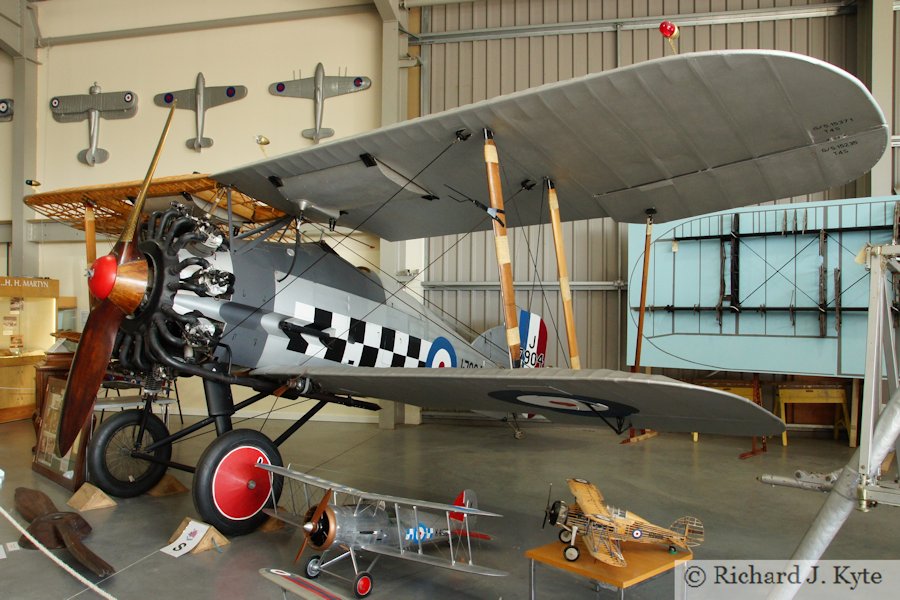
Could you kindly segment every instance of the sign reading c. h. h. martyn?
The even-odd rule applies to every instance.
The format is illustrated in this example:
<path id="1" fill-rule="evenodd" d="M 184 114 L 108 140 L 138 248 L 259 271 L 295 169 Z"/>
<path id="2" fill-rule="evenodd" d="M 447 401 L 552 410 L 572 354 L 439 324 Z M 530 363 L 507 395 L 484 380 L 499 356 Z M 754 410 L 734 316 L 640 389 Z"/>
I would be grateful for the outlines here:
<path id="1" fill-rule="evenodd" d="M 59 281 L 54 279 L 44 278 L 10 277 L 0 277 L 0 296 L 4 296 L 15 297 L 19 296 L 34 297 L 58 297 L 59 293 Z"/>

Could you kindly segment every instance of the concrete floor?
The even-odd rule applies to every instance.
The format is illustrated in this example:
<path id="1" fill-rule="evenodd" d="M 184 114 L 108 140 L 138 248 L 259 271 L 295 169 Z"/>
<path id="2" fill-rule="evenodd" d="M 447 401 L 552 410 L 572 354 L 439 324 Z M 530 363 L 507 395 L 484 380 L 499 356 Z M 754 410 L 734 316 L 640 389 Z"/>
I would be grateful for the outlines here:
<path id="1" fill-rule="evenodd" d="M 523 551 L 556 540 L 556 529 L 540 529 L 550 482 L 554 497 L 571 501 L 564 479 L 584 477 L 598 485 L 609 502 L 665 526 L 684 514 L 702 519 L 707 541 L 694 552 L 697 558 L 789 558 L 825 497 L 817 493 L 762 485 L 754 478 L 763 473 L 790 475 L 797 468 L 826 472 L 843 465 L 853 453 L 843 442 L 794 436 L 788 448 L 772 442 L 768 454 L 741 461 L 736 456 L 749 448 L 749 439 L 704 435 L 696 445 L 687 434 L 665 434 L 635 446 L 622 446 L 609 430 L 545 424 L 526 424 L 526 439 L 514 440 L 508 427 L 495 422 L 433 422 L 386 431 L 374 425 L 311 422 L 281 448 L 283 459 L 301 470 L 368 491 L 444 502 L 452 500 L 463 486 L 477 491 L 480 508 L 502 514 L 504 518 L 480 520 L 477 528 L 494 536 L 494 541 L 477 543 L 476 562 L 508 571 L 510 576 L 490 579 L 383 557 L 374 570 L 375 586 L 372 598 L 416 599 L 527 598 L 529 565 Z M 189 493 L 165 498 L 142 497 L 120 501 L 117 507 L 84 513 L 94 529 L 86 544 L 119 571 L 100 585 L 119 599 L 157 597 L 278 599 L 282 592 L 257 574 L 260 568 L 273 567 L 300 572 L 302 564 L 291 564 L 303 536 L 292 528 L 234 538 L 224 549 L 176 559 L 158 552 L 185 516 L 197 517 Z M 97 597 L 36 551 L 19 550 L 0 558 L 0 598 L 41 599 Z M 0 425 L 0 468 L 6 472 L 0 493 L 0 504 L 12 514 L 14 489 L 20 485 L 43 490 L 63 510 L 70 492 L 30 470 L 33 431 L 28 421 Z M 896 541 L 896 510 L 885 506 L 866 514 L 854 512 L 825 557 L 840 559 L 900 559 L 900 545 Z M 593 598 L 590 583 L 549 568 L 537 567 L 538 598 Z M 669 574 L 628 590 L 628 598 L 670 598 L 673 582 Z M 174 460 L 193 464 L 212 436 L 206 435 L 175 445 Z M 326 575 L 317 581 L 351 598 L 350 584 Z M 19 533 L 0 517 L 0 544 L 15 542 Z M 289 423 L 270 420 L 262 430 L 274 439 Z M 177 478 L 190 487 L 191 475 L 173 471 Z M 238 426 L 259 428 L 263 422 L 250 420 Z"/>

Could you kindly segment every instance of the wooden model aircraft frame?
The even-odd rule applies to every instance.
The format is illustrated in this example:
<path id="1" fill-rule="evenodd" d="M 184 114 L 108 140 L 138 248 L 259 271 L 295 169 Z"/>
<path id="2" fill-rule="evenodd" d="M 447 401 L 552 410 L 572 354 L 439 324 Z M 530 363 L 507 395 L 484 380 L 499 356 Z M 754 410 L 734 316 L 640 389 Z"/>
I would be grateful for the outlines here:
<path id="1" fill-rule="evenodd" d="M 580 536 L 591 555 L 599 561 L 618 567 L 625 567 L 627 563 L 620 544 L 624 541 L 668 546 L 670 552 L 674 554 L 680 549 L 687 551 L 704 541 L 704 528 L 699 519 L 692 517 L 682 517 L 666 528 L 651 523 L 629 511 L 607 506 L 598 488 L 584 479 L 568 479 L 567 483 L 575 499 L 575 504 L 569 505 L 562 501 L 556 501 L 547 507 L 545 522 L 560 528 L 559 538 L 563 545 L 563 556 L 570 562 L 577 561 L 581 553 L 575 542 Z"/>
<path id="2" fill-rule="evenodd" d="M 743 398 L 662 377 L 597 369 L 521 369 L 523 340 L 533 339 L 514 304 L 506 227 L 544 222 L 543 190 L 557 202 L 560 221 L 607 216 L 643 223 L 652 208 L 658 221 L 819 190 L 849 182 L 867 171 L 887 148 L 887 126 L 880 109 L 859 81 L 831 65 L 800 55 L 771 51 L 721 51 L 671 57 L 532 89 L 298 151 L 214 175 L 229 225 L 180 205 L 153 212 L 143 225 L 139 221 L 165 134 L 113 251 L 93 264 L 88 283 L 98 303 L 88 318 L 66 390 L 58 441 L 65 452 L 91 411 L 97 390 L 113 356 L 120 367 L 140 375 L 147 408 L 167 380 L 193 374 L 203 378 L 209 417 L 173 435 L 149 410 L 121 412 L 98 428 L 88 453 L 91 475 L 109 494 L 131 497 L 149 489 L 169 467 L 196 472 L 193 498 L 202 517 L 226 534 L 251 532 L 266 517 L 263 508 L 281 493 L 282 477 L 260 477 L 256 462 L 281 466 L 278 446 L 330 402 L 376 409 L 364 396 L 439 408 L 539 413 L 557 422 L 608 425 L 620 433 L 629 427 L 747 435 L 772 435 L 784 430 L 779 418 Z M 354 268 L 324 244 L 270 244 L 264 240 L 295 219 L 337 225 L 395 240 L 494 228 L 505 323 L 473 345 L 396 287 Z M 273 442 L 259 431 L 232 428 L 232 414 L 270 395 L 313 402 L 308 412 Z M 194 467 L 171 461 L 172 442 L 214 423 L 217 435 Z M 252 212 L 274 209 L 284 214 L 243 234 L 235 234 L 238 192 L 251 199 Z M 233 384 L 258 393 L 237 404 L 230 395 Z M 505 199 L 503 182 L 518 188 Z"/>
<path id="3" fill-rule="evenodd" d="M 489 576 L 504 576 L 506 572 L 474 564 L 471 538 L 490 539 L 486 535 L 472 531 L 470 527 L 476 517 L 497 517 L 501 515 L 477 509 L 473 491 L 462 491 L 453 504 L 440 503 L 367 492 L 307 474 L 288 467 L 259 464 L 259 468 L 302 485 L 304 505 L 309 508 L 304 515 L 276 509 L 265 509 L 266 513 L 304 531 L 305 538 L 295 560 L 299 559 L 308 545 L 320 553 L 308 558 L 303 573 L 312 580 L 322 573 L 336 574 L 329 568 L 349 557 L 354 571 L 354 592 L 357 598 L 367 597 L 373 589 L 374 581 L 371 572 L 379 557 L 387 556 L 468 573 Z M 449 556 L 427 552 L 429 548 L 446 545 Z M 310 487 L 323 491 L 320 501 L 314 504 L 311 499 Z M 362 557 L 366 552 L 376 555 L 366 568 L 362 566 Z M 336 549 L 339 554 L 329 558 L 327 553 Z M 293 488 L 290 495 L 293 502 L 297 501 Z"/>

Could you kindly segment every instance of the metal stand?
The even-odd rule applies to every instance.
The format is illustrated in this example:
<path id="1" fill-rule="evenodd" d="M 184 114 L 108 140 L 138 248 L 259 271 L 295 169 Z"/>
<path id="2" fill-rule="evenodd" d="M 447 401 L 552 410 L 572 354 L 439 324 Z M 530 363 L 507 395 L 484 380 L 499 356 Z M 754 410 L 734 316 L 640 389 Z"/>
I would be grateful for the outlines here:
<path id="1" fill-rule="evenodd" d="M 891 485 L 884 481 L 880 472 L 881 464 L 891 449 L 895 450 L 900 429 L 900 394 L 898 390 L 898 368 L 896 343 L 891 315 L 893 285 L 887 287 L 885 277 L 889 272 L 893 276 L 900 274 L 900 246 L 889 245 L 866 248 L 867 264 L 870 270 L 870 294 L 863 407 L 860 446 L 850 461 L 836 477 L 829 495 L 803 539 L 795 551 L 792 560 L 800 568 L 799 581 L 804 581 L 811 567 L 822 555 L 839 531 L 854 507 L 866 511 L 879 502 L 896 506 L 900 505 L 900 492 L 895 480 Z M 770 593 L 769 599 L 792 599 L 801 585 L 783 584 Z M 884 397 L 883 374 L 886 375 L 886 386 L 890 400 L 882 411 L 882 401 Z M 795 487 L 816 487 L 802 484 L 809 477 L 799 476 Z"/>

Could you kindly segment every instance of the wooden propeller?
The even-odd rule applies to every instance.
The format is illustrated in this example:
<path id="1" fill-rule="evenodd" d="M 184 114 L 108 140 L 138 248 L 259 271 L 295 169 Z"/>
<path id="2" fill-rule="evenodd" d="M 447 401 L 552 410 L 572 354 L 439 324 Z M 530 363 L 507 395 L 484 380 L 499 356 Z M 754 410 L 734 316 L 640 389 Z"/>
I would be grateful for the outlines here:
<path id="1" fill-rule="evenodd" d="M 96 395 L 108 366 L 118 329 L 126 315 L 132 314 L 140 304 L 147 287 L 148 265 L 137 247 L 140 217 L 149 185 L 157 166 L 172 120 L 175 107 L 173 103 L 151 163 L 122 233 L 109 254 L 96 260 L 88 271 L 90 292 L 101 301 L 90 313 L 72 363 L 64 396 L 57 438 L 57 453 L 62 457 L 68 452 L 91 413 Z"/>
<path id="2" fill-rule="evenodd" d="M 328 489 L 321 500 L 311 518 L 303 527 L 305 533 L 305 537 L 304 541 L 295 557 L 295 564 L 299 559 L 309 542 L 312 535 L 317 532 L 319 522 L 329 503 L 333 494 L 333 489 Z"/>

